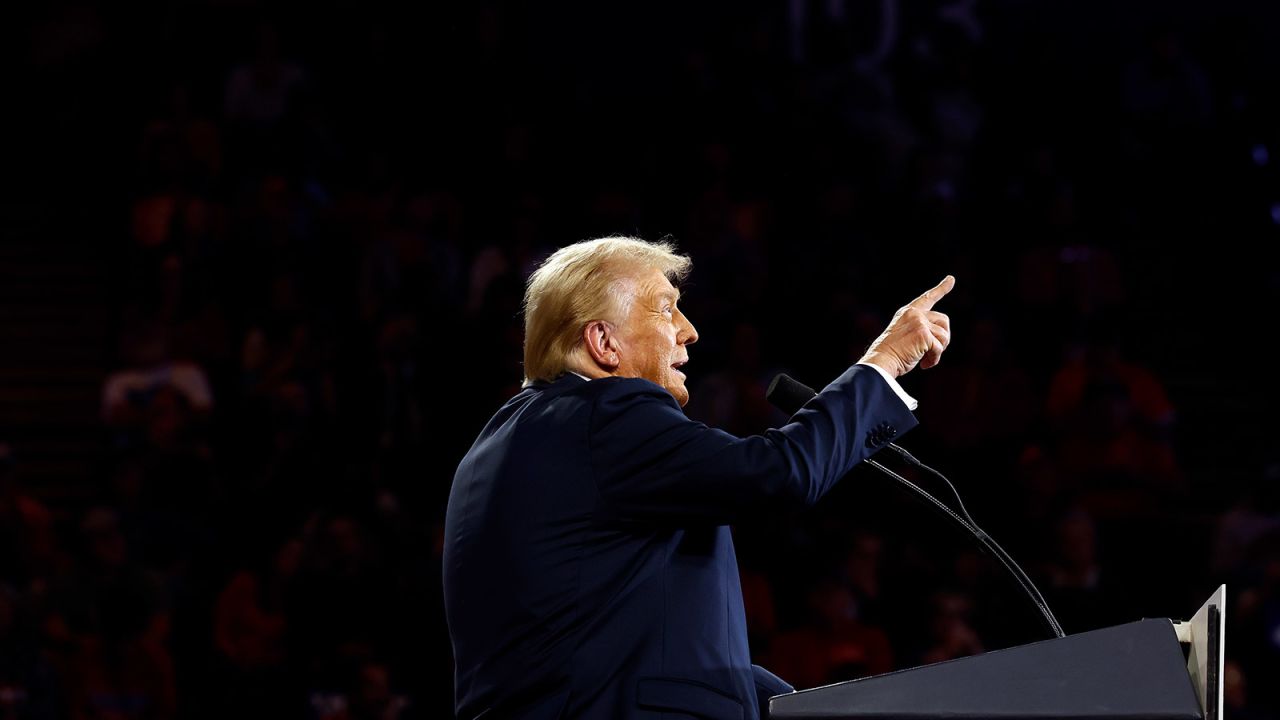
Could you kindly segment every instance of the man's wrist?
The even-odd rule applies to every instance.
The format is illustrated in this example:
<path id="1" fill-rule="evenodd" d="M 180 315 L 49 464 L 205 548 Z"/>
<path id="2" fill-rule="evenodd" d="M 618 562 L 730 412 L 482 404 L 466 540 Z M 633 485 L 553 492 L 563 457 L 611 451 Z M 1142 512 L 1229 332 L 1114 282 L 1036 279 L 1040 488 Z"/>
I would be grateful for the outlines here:
<path id="1" fill-rule="evenodd" d="M 865 357 L 856 364 L 869 366 L 879 373 L 885 380 L 893 391 L 906 406 L 908 410 L 915 411 L 918 406 L 918 401 L 909 395 L 901 386 L 888 370 Z"/>
<path id="2" fill-rule="evenodd" d="M 891 379 L 895 379 L 901 376 L 900 368 L 900 364 L 893 358 L 880 351 L 873 350 L 866 353 L 857 363 L 860 364 L 871 365 L 882 371 L 884 375 Z"/>

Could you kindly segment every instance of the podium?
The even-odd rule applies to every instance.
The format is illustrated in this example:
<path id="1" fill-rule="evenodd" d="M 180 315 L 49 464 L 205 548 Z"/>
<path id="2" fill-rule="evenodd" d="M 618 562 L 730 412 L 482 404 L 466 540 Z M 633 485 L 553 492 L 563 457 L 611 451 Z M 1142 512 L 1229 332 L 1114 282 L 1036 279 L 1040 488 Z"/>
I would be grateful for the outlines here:
<path id="1" fill-rule="evenodd" d="M 1189 622 L 1149 619 L 837 684 L 771 697 L 768 716 L 779 720 L 808 719 L 923 720 L 927 718 L 1017 720 L 1087 720 L 1093 718 L 1123 718 L 1127 720 L 1221 720 L 1225 590 L 1222 585 Z"/>

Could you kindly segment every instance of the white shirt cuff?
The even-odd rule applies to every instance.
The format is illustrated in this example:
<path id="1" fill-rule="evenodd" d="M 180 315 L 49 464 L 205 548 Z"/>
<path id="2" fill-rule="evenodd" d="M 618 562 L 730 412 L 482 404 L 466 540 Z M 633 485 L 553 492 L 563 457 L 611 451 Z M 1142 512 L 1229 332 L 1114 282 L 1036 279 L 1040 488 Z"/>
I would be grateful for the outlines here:
<path id="1" fill-rule="evenodd" d="M 918 406 L 918 401 L 907 394 L 897 381 L 885 370 L 877 365 L 869 363 L 857 363 L 857 364 L 871 367 L 877 371 L 885 380 L 894 392 L 905 405 L 909 411 L 915 411 Z"/>

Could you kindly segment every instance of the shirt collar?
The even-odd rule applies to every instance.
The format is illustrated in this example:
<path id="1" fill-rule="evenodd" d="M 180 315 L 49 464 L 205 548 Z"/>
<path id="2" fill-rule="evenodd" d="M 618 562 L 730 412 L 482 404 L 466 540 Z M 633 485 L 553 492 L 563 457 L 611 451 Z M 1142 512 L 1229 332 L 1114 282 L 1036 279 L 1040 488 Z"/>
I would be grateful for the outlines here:
<path id="1" fill-rule="evenodd" d="M 566 370 L 553 380 L 538 379 L 531 382 L 524 386 L 524 388 L 544 389 L 558 383 L 562 382 L 568 377 L 572 375 L 587 381 L 591 379 L 575 371 L 570 370 Z"/>

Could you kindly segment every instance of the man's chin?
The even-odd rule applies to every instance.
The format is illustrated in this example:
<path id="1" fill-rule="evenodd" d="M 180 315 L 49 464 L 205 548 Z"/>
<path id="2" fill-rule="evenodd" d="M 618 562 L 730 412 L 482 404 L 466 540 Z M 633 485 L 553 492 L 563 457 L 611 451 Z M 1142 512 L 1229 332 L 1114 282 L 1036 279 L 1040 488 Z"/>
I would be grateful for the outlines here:
<path id="1" fill-rule="evenodd" d="M 679 386 L 667 388 L 668 392 L 677 400 L 678 404 L 682 407 L 686 406 L 689 400 L 689 394 L 687 390 L 683 385 L 679 385 Z"/>

